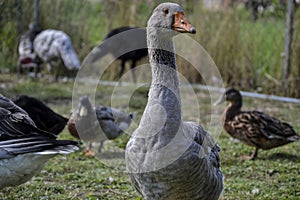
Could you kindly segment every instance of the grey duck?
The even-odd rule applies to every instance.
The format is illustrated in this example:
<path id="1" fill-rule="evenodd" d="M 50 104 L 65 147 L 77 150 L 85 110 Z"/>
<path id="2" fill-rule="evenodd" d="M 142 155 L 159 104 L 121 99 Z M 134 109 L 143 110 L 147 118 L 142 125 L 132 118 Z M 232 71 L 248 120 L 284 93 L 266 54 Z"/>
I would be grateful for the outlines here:
<path id="1" fill-rule="evenodd" d="M 71 135 L 76 138 L 80 139 L 89 143 L 89 145 L 85 152 L 85 155 L 90 156 L 96 153 L 92 151 L 92 142 L 100 142 L 100 145 L 98 149 L 99 154 L 105 140 L 111 140 L 116 138 L 122 134 L 130 125 L 132 121 L 135 117 L 135 114 L 129 114 L 125 112 L 121 111 L 117 109 L 102 105 L 96 106 L 98 107 L 93 107 L 90 101 L 88 96 L 82 96 L 79 101 L 78 108 L 75 112 L 73 112 L 67 124 L 67 127 Z"/>

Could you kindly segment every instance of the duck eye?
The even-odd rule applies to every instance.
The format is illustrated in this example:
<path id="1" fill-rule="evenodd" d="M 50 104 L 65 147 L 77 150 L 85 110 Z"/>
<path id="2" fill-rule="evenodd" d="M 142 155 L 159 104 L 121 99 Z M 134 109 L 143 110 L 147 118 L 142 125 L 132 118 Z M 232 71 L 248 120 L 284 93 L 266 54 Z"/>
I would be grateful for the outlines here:
<path id="1" fill-rule="evenodd" d="M 185 24 L 184 20 L 182 19 L 180 20 L 181 24 Z"/>
<path id="2" fill-rule="evenodd" d="M 169 12 L 168 8 L 164 8 L 163 11 L 165 14 L 168 14 Z"/>

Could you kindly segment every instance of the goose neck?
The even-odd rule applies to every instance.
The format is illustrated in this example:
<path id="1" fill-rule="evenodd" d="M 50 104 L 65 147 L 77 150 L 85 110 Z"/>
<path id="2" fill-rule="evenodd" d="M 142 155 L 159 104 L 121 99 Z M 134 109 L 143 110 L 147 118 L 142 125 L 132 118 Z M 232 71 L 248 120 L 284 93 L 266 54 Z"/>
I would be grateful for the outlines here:
<path id="1" fill-rule="evenodd" d="M 158 36 L 158 33 L 154 34 L 150 32 L 147 37 L 147 41 L 151 68 L 152 74 L 152 86 L 156 84 L 161 84 L 175 90 L 179 88 L 179 83 L 178 79 L 176 62 L 174 45 L 173 44 L 172 37 L 166 37 Z M 175 93 L 179 95 L 178 91 Z"/>
<path id="2" fill-rule="evenodd" d="M 149 93 L 148 104 L 150 105 L 154 103 L 162 106 L 168 119 L 173 119 L 166 121 L 174 124 L 178 124 L 181 119 L 181 107 L 179 87 L 179 83 L 176 64 L 175 53 L 172 38 L 163 37 L 157 37 L 154 35 L 149 34 L 147 37 L 149 56 L 152 74 L 152 80 L 150 89 Z"/>

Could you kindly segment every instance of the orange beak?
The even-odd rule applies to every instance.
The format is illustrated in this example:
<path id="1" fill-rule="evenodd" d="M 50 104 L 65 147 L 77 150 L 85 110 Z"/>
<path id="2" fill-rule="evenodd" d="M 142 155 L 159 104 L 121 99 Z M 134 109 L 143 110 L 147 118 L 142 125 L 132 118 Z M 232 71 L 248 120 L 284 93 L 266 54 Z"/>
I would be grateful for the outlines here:
<path id="1" fill-rule="evenodd" d="M 175 31 L 182 33 L 188 33 L 195 34 L 196 32 L 196 30 L 191 24 L 185 16 L 183 12 L 177 12 L 175 13 L 175 17 L 174 21 L 173 26 L 172 26 Z"/>

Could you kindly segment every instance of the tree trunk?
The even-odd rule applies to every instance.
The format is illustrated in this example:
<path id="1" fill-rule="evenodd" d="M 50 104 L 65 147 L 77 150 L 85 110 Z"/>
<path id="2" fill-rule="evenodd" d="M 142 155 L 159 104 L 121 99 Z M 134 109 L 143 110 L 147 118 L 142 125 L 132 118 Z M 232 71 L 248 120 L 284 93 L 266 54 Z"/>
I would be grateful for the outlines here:
<path id="1" fill-rule="evenodd" d="M 39 25 L 39 0 L 35 0 L 34 3 L 34 21 L 35 25 Z"/>
<path id="2" fill-rule="evenodd" d="M 20 34 L 23 32 L 26 26 L 24 26 L 24 19 L 22 18 L 23 12 L 23 5 L 22 1 L 17 1 L 15 2 L 16 10 L 16 19 L 17 23 L 16 24 L 17 28 L 15 29 L 17 29 L 17 33 Z"/>
<path id="3" fill-rule="evenodd" d="M 282 89 L 285 95 L 287 92 L 287 79 L 290 73 L 291 69 L 291 64 L 292 48 L 293 32 L 294 28 L 293 27 L 294 17 L 294 13 L 295 7 L 294 0 L 288 0 L 288 6 L 286 18 L 286 30 L 285 49 L 285 54 L 283 66 L 282 85 Z"/>

